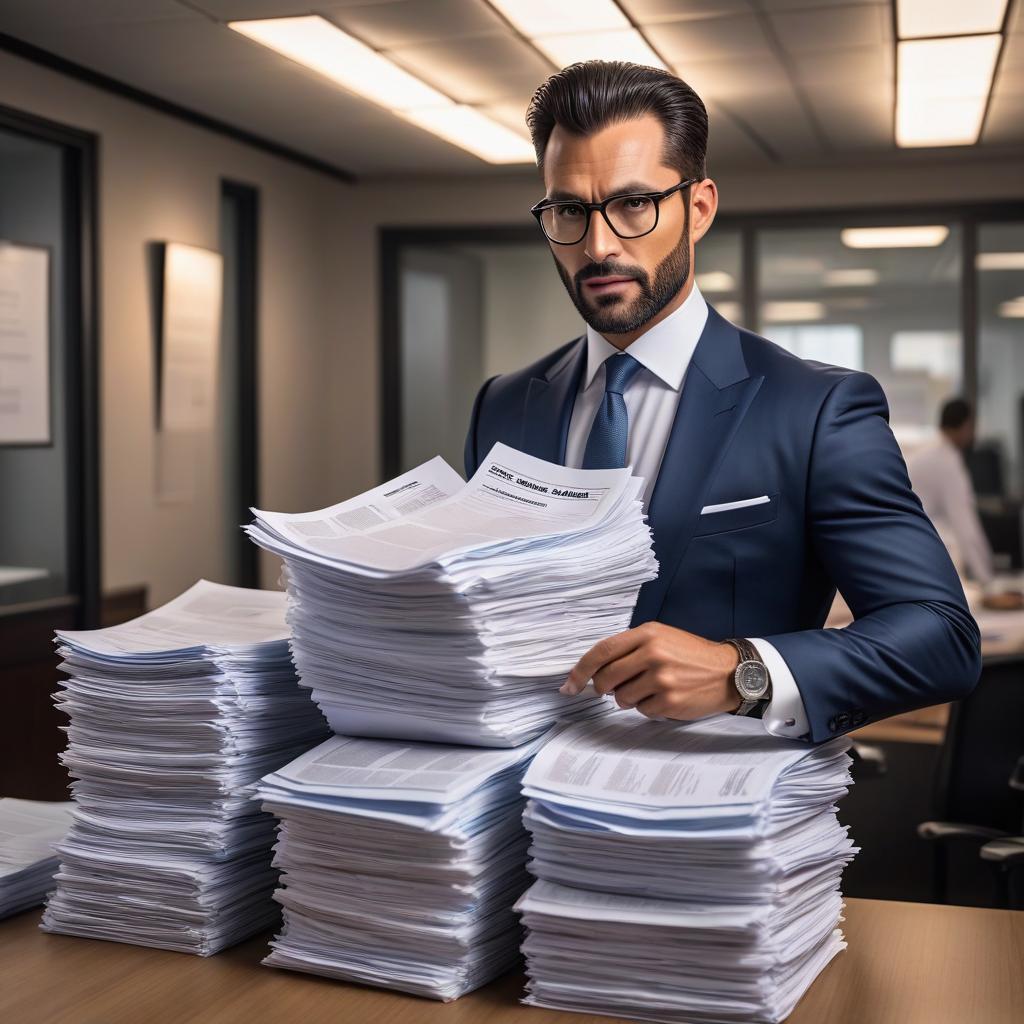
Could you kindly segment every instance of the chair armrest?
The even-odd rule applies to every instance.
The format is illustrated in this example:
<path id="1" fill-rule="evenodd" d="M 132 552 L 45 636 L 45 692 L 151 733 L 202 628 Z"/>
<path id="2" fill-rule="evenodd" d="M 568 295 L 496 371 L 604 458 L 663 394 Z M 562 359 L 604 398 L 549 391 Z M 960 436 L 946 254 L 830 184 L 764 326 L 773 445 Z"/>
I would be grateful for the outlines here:
<path id="1" fill-rule="evenodd" d="M 1005 867 L 1015 869 L 1024 867 L 1024 837 L 1006 837 L 988 842 L 980 849 L 980 856 L 985 860 L 998 863 Z"/>
<path id="2" fill-rule="evenodd" d="M 1001 830 L 978 825 L 962 823 L 935 821 L 927 821 L 918 825 L 917 832 L 919 837 L 926 840 L 943 842 L 954 841 L 972 841 L 980 844 L 1006 837 L 1007 833 Z"/>
<path id="3" fill-rule="evenodd" d="M 856 778 L 868 778 L 881 776 L 887 772 L 887 759 L 885 751 L 877 746 L 857 741 L 854 741 L 849 752 L 854 762 L 850 773 Z"/>

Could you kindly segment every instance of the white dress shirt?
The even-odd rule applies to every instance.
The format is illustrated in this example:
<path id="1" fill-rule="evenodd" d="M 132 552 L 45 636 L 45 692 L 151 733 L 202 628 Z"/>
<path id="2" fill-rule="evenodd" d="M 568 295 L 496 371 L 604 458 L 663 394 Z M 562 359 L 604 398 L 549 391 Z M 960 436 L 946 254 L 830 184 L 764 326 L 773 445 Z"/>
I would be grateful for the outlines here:
<path id="1" fill-rule="evenodd" d="M 909 454 L 906 461 L 912 487 L 921 500 L 925 511 L 946 545 L 957 568 L 968 572 L 972 578 L 986 586 L 992 583 L 994 575 L 991 549 L 980 522 L 974 493 L 965 462 L 958 448 L 941 431 L 937 438 Z"/>
<path id="2" fill-rule="evenodd" d="M 645 481 L 643 497 L 645 508 L 650 500 L 675 418 L 686 372 L 708 317 L 708 305 L 694 281 L 691 292 L 679 308 L 633 341 L 626 351 L 642 365 L 622 394 L 628 413 L 627 462 Z M 604 395 L 604 361 L 620 351 L 588 325 L 586 364 L 574 406 L 567 439 L 566 466 L 580 468 L 592 422 Z M 762 718 L 768 733 L 792 738 L 800 737 L 809 731 L 805 710 L 794 677 L 779 652 L 765 640 L 751 637 L 772 678 L 773 698 Z"/>

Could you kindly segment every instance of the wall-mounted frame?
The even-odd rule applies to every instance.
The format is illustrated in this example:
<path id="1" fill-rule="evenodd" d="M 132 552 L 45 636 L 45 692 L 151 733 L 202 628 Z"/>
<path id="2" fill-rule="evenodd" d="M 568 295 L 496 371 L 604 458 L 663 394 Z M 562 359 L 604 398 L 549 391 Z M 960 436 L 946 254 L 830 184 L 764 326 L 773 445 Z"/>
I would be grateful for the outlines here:
<path id="1" fill-rule="evenodd" d="M 49 247 L 0 238 L 0 446 L 50 446 L 53 440 L 51 360 L 52 333 L 50 311 L 52 296 L 52 253 Z"/>

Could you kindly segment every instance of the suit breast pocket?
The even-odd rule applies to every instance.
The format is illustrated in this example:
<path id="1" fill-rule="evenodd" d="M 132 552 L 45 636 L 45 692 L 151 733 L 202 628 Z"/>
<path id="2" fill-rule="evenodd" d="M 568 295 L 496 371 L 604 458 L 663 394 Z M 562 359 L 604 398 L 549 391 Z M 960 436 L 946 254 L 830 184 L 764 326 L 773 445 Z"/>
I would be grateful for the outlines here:
<path id="1" fill-rule="evenodd" d="M 772 522 L 778 517 L 779 491 L 771 494 L 738 501 L 706 506 L 699 517 L 697 526 L 693 536 L 698 537 L 714 535 L 746 529 Z"/>

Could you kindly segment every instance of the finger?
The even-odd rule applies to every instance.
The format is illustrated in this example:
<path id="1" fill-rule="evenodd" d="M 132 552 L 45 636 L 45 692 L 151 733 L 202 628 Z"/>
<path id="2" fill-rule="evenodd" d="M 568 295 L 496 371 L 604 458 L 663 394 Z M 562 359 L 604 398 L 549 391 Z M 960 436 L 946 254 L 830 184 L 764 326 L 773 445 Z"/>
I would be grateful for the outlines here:
<path id="1" fill-rule="evenodd" d="M 594 688 L 596 692 L 603 695 L 611 692 L 624 683 L 640 675 L 649 667 L 648 658 L 642 649 L 638 649 L 606 665 L 595 673 L 593 677 Z"/>
<path id="2" fill-rule="evenodd" d="M 560 692 L 574 694 L 581 692 L 589 679 L 606 664 L 630 652 L 640 645 L 642 638 L 637 627 L 601 640 L 585 653 L 570 672 Z"/>
<path id="3" fill-rule="evenodd" d="M 670 707 L 668 695 L 659 693 L 642 700 L 636 704 L 636 709 L 645 716 L 652 719 L 666 716 Z"/>
<path id="4" fill-rule="evenodd" d="M 648 698 L 652 698 L 660 692 L 658 685 L 651 673 L 644 673 L 618 687 L 614 692 L 616 702 L 620 708 L 626 709 L 635 707 Z"/>

